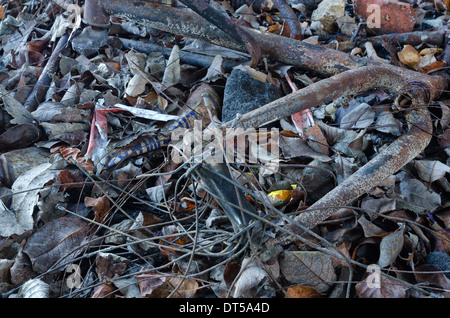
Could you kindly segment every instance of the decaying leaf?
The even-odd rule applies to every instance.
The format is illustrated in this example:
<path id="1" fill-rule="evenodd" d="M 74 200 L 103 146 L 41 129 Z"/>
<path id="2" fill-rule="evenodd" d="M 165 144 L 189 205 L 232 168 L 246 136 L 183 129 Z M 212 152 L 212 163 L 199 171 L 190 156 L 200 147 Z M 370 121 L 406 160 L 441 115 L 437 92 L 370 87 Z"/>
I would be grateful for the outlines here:
<path id="1" fill-rule="evenodd" d="M 13 196 L 12 207 L 15 212 L 14 214 L 3 205 L 1 206 L 0 213 L 0 219 L 2 220 L 2 224 L 0 227 L 0 236 L 8 237 L 13 234 L 21 234 L 26 231 L 32 229 L 35 221 L 33 216 L 34 210 L 38 203 L 39 199 L 40 188 L 50 181 L 56 178 L 57 172 L 50 169 L 51 165 L 49 162 L 45 164 L 39 165 L 29 170 L 17 178 L 12 187 L 12 191 L 18 194 Z"/>
<path id="2" fill-rule="evenodd" d="M 280 264 L 281 272 L 288 281 L 294 284 L 299 284 L 315 288 L 319 292 L 326 292 L 334 283 L 337 277 L 334 269 L 332 265 L 332 258 L 327 254 L 316 251 L 299 251 L 297 252 L 284 252 Z"/>
<path id="3" fill-rule="evenodd" d="M 63 263 L 68 263 L 78 255 L 81 251 L 79 248 L 85 240 L 89 228 L 86 226 L 86 222 L 75 218 L 63 217 L 49 222 L 45 224 L 34 233 L 28 240 L 24 247 L 24 251 L 30 258 L 34 271 L 38 273 L 44 273 L 59 261 Z M 62 266 L 61 270 L 65 269 Z"/>
<path id="4" fill-rule="evenodd" d="M 153 272 L 136 275 L 139 283 L 139 289 L 140 293 L 143 298 L 164 298 L 170 295 L 174 298 L 190 298 L 195 295 L 199 287 L 198 283 L 195 279 L 179 277 L 161 273 Z"/>
<path id="5" fill-rule="evenodd" d="M 324 294 L 319 292 L 314 288 L 313 287 L 298 285 L 300 286 L 289 287 L 286 291 L 290 298 L 319 298 L 323 296 Z"/>
<path id="6" fill-rule="evenodd" d="M 103 221 L 110 211 L 110 202 L 109 198 L 105 195 L 97 198 L 87 197 L 86 196 L 84 201 L 86 206 L 87 207 L 92 207 L 95 213 L 95 221 L 102 223 Z"/>
<path id="7" fill-rule="evenodd" d="M 237 298 L 242 296 L 248 291 L 259 284 L 267 275 L 266 271 L 259 266 L 256 260 L 250 259 L 244 259 L 241 266 L 242 270 L 237 280 L 235 285 L 235 289 L 233 297 Z"/>
<path id="8" fill-rule="evenodd" d="M 90 158 L 86 159 L 85 157 L 80 154 L 80 149 L 71 147 L 61 147 L 59 150 L 64 159 L 71 164 L 73 164 L 72 163 L 69 158 L 71 158 L 81 167 L 87 171 L 92 171 L 94 168 L 93 162 Z"/>
<path id="9" fill-rule="evenodd" d="M 24 284 L 21 287 L 18 293 L 14 295 L 13 294 L 13 298 L 49 298 L 49 294 L 50 288 L 49 284 L 48 284 L 44 282 L 40 279 L 39 278 L 35 278 L 28 281 Z"/>
<path id="10" fill-rule="evenodd" d="M 421 179 L 426 182 L 433 182 L 442 178 L 448 173 L 450 173 L 450 166 L 447 165 L 439 161 L 427 160 L 414 160 L 414 164 L 418 174 Z"/>
<path id="11" fill-rule="evenodd" d="M 406 202 L 402 203 L 407 205 L 404 207 L 410 209 L 413 211 L 419 213 L 434 212 L 441 204 L 441 196 L 437 193 L 430 189 L 419 180 L 410 176 L 405 172 L 401 172 L 396 175 L 400 181 L 399 186 L 400 193 L 405 199 Z"/>
<path id="12" fill-rule="evenodd" d="M 394 232 L 388 235 L 383 237 L 380 243 L 380 254 L 378 262 L 379 267 L 383 267 L 390 266 L 395 260 L 401 251 L 403 247 L 404 241 L 404 236 L 403 231 L 404 227 L 403 226 Z"/>
<path id="13" fill-rule="evenodd" d="M 445 289 L 450 290 L 450 279 L 447 278 L 442 271 L 442 269 L 435 265 L 429 264 L 423 264 L 415 267 L 414 275 L 418 283 L 432 284 L 436 284 Z"/>
<path id="14" fill-rule="evenodd" d="M 371 108 L 371 106 L 366 103 L 361 103 L 352 110 L 343 116 L 340 122 L 340 127 L 343 129 L 364 129 L 370 126 L 373 122 L 375 118 L 375 112 Z"/>
<path id="15" fill-rule="evenodd" d="M 121 276 L 125 271 L 129 262 L 126 258 L 110 253 L 98 253 L 95 261 L 96 265 L 95 269 L 98 276 L 101 281 L 110 281 L 115 279 Z"/>

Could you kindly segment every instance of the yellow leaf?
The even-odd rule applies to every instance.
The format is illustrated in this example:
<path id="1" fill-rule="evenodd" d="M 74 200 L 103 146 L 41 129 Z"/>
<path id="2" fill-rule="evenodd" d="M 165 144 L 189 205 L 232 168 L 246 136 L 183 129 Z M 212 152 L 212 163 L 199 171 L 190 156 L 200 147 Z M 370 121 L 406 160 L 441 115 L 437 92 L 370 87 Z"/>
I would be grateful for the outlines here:
<path id="1" fill-rule="evenodd" d="M 398 52 L 398 56 L 401 62 L 406 65 L 416 70 L 418 66 L 420 61 L 420 56 L 416 49 L 413 46 L 409 45 L 405 45 L 402 51 Z"/>

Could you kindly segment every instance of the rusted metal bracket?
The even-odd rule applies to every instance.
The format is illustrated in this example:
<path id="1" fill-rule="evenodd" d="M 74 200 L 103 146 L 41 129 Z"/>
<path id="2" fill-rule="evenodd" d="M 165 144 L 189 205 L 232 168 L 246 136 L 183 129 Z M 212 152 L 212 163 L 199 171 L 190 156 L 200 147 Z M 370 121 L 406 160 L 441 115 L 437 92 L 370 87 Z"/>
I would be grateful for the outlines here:
<path id="1" fill-rule="evenodd" d="M 385 88 L 397 95 L 407 96 L 411 101 L 411 105 L 405 112 L 410 128 L 408 133 L 400 137 L 378 155 L 341 184 L 301 214 L 295 220 L 308 228 L 312 228 L 337 211 L 337 207 L 349 204 L 401 168 L 420 153 L 428 144 L 431 138 L 432 128 L 431 119 L 425 105 L 438 98 L 441 92 L 447 88 L 448 83 L 446 74 L 430 76 L 393 66 L 384 66 L 374 61 L 349 55 L 345 53 L 270 34 L 264 34 L 238 25 L 241 31 L 251 35 L 261 48 L 263 56 L 274 59 L 286 64 L 297 66 L 328 78 L 289 95 L 242 116 L 236 124 L 241 127 L 255 127 L 330 101 L 343 96 L 354 95 L 373 88 Z M 95 0 L 86 0 L 85 13 L 85 22 L 104 23 L 108 20 L 104 15 L 113 15 L 141 22 L 155 28 L 183 36 L 198 38 L 220 46 L 242 51 L 246 50 L 245 46 L 202 18 L 187 11 L 142 1 L 136 2 L 115 0 L 106 2 Z"/>

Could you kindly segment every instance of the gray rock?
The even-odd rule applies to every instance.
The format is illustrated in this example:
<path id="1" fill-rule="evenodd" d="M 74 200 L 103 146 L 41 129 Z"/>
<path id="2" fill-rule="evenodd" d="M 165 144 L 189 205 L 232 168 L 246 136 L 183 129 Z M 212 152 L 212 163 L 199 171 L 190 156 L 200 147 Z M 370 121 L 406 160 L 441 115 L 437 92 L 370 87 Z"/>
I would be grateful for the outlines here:
<path id="1" fill-rule="evenodd" d="M 80 54 L 88 57 L 97 53 L 100 47 L 108 43 L 108 30 L 94 30 L 90 27 L 86 27 L 79 35 L 72 40 L 72 46 L 73 50 Z"/>
<path id="2" fill-rule="evenodd" d="M 222 114 L 222 121 L 225 122 L 235 119 L 237 114 L 244 114 L 282 97 L 282 95 L 274 85 L 270 83 L 265 83 L 254 78 L 246 72 L 238 69 L 234 69 L 229 76 L 225 87 Z"/>

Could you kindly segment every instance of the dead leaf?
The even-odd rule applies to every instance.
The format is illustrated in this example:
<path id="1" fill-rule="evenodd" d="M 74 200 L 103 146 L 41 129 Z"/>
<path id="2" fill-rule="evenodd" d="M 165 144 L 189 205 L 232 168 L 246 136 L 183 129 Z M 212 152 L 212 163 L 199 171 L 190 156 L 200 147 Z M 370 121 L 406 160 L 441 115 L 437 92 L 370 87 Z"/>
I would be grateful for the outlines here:
<path id="1" fill-rule="evenodd" d="M 398 230 L 388 235 L 383 237 L 380 243 L 380 254 L 378 262 L 379 267 L 383 267 L 390 266 L 395 260 L 401 251 L 403 247 L 404 241 L 403 231 L 404 227 L 402 225 Z"/>
<path id="2" fill-rule="evenodd" d="M 418 51 L 412 46 L 408 44 L 403 47 L 403 49 L 398 54 L 399 60 L 404 64 L 412 68 L 413 69 L 417 69 L 419 65 L 420 61 L 420 56 Z"/>
<path id="3" fill-rule="evenodd" d="M 110 202 L 109 198 L 105 195 L 97 198 L 87 197 L 85 197 L 84 202 L 87 208 L 88 207 L 92 207 L 95 213 L 95 217 L 94 220 L 97 222 L 102 223 L 105 219 L 105 217 L 109 214 L 110 210 Z"/>
<path id="4" fill-rule="evenodd" d="M 146 86 L 148 82 L 146 78 L 139 74 L 135 74 L 130 80 L 127 85 L 125 93 L 129 96 L 134 97 L 136 97 L 140 95 L 145 92 Z"/>
<path id="5" fill-rule="evenodd" d="M 64 159 L 71 164 L 73 163 L 68 159 L 71 158 L 82 168 L 86 170 L 87 171 L 93 171 L 94 167 L 93 163 L 91 159 L 87 159 L 79 153 L 81 152 L 78 148 L 68 147 L 61 147 L 59 150 Z"/>
<path id="6" fill-rule="evenodd" d="M 165 274 L 156 272 L 138 274 L 136 277 L 139 283 L 139 289 L 140 293 L 143 298 L 165 298 L 172 294 L 171 298 L 192 298 L 196 293 L 199 287 L 198 283 L 195 279 L 179 277 L 174 277 L 169 274 Z"/>
<path id="7" fill-rule="evenodd" d="M 364 216 L 361 216 L 358 220 L 358 222 L 361 226 L 363 230 L 365 237 L 369 237 L 377 235 L 380 235 L 384 233 L 384 230 L 374 224 L 366 219 Z"/>
<path id="8" fill-rule="evenodd" d="M 68 263 L 78 255 L 82 250 L 78 249 L 86 239 L 88 230 L 87 223 L 75 218 L 63 217 L 49 222 L 45 224 L 34 233 L 28 240 L 24 248 L 24 252 L 29 256 L 32 263 L 33 270 L 38 273 L 44 273 L 59 261 Z M 65 269 L 61 266 L 60 270 Z"/>
<path id="9" fill-rule="evenodd" d="M 337 277 L 334 269 L 332 265 L 332 258 L 327 254 L 316 251 L 298 251 L 296 252 L 284 252 L 280 262 L 281 272 L 289 282 L 315 288 L 318 292 L 326 292 L 335 282 Z"/>
<path id="10" fill-rule="evenodd" d="M 128 259 L 111 253 L 103 253 L 101 252 L 97 254 L 95 261 L 95 265 L 96 265 L 95 269 L 99 279 L 102 281 L 111 281 L 119 277 L 124 273 L 127 268 L 127 263 L 129 263 Z"/>
<path id="11" fill-rule="evenodd" d="M 176 44 L 172 49 L 171 53 L 168 60 L 166 69 L 165 69 L 162 81 L 162 84 L 166 87 L 168 87 L 179 82 L 181 79 L 180 59 L 179 54 L 179 48 Z"/>
<path id="12" fill-rule="evenodd" d="M 39 129 L 33 124 L 19 124 L 8 129 L 0 135 L 0 151 L 4 151 L 23 148 L 33 145 L 39 138 L 41 134 Z"/>
<path id="13" fill-rule="evenodd" d="M 414 275 L 418 283 L 426 283 L 440 285 L 441 288 L 449 290 L 450 288 L 450 280 L 446 277 L 442 271 L 442 269 L 435 265 L 429 264 L 423 264 L 416 267 L 415 266 Z"/>
<path id="14" fill-rule="evenodd" d="M 298 285 L 300 286 L 289 287 L 286 291 L 290 298 L 319 298 L 323 296 L 324 294 L 319 292 L 314 288 L 313 287 Z"/>
<path id="15" fill-rule="evenodd" d="M 322 131 L 319 126 L 316 123 L 315 125 L 309 128 L 304 132 L 304 136 L 309 139 L 308 140 L 308 144 L 314 151 L 325 154 L 327 156 L 331 155 L 330 154 L 330 148 L 324 135 Z"/>
<path id="16" fill-rule="evenodd" d="M 371 106 L 366 103 L 361 103 L 343 116 L 340 121 L 340 129 L 364 129 L 370 126 L 373 122 L 375 118 L 375 113 L 372 109 Z"/>
<path id="17" fill-rule="evenodd" d="M 36 166 L 18 177 L 13 184 L 11 188 L 15 194 L 12 200 L 12 212 L 6 207 L 3 202 L 0 202 L 0 218 L 1 222 L 0 231 L 0 236 L 7 237 L 14 234 L 21 234 L 28 230 L 32 229 L 34 225 L 34 211 L 39 201 L 39 195 L 41 188 L 50 181 L 56 178 L 56 172 L 50 169 L 51 163 Z"/>
<path id="18" fill-rule="evenodd" d="M 450 167 L 442 162 L 434 160 L 415 160 L 414 165 L 417 170 L 418 175 L 423 181 L 431 183 L 444 177 L 448 173 L 450 173 Z"/>
<path id="19" fill-rule="evenodd" d="M 83 181 L 84 182 L 83 176 L 80 171 L 76 171 L 62 170 L 58 175 L 58 181 L 63 185 L 60 187 L 60 191 L 64 192 L 70 189 L 78 189 L 84 187 Z"/>
<path id="20" fill-rule="evenodd" d="M 397 174 L 398 180 L 400 180 L 399 187 L 400 194 L 405 198 L 403 204 L 406 204 L 405 208 L 409 209 L 417 213 L 421 213 L 432 212 L 439 208 L 441 204 L 441 196 L 427 187 L 419 180 L 409 176 L 406 172 L 401 172 Z M 399 207 L 400 200 L 398 200 L 397 207 Z"/>
<path id="21" fill-rule="evenodd" d="M 18 293 L 14 295 L 14 298 L 49 298 L 50 289 L 50 285 L 38 278 L 36 278 L 28 281 L 24 284 L 21 287 Z"/>
<path id="22" fill-rule="evenodd" d="M 233 296 L 235 298 L 241 297 L 247 293 L 250 290 L 255 287 L 268 275 L 265 270 L 260 267 L 256 260 L 247 258 L 245 258 L 242 263 L 241 268 L 241 272 L 234 286 L 235 288 Z"/>
<path id="23" fill-rule="evenodd" d="M 114 293 L 118 290 L 117 289 L 112 283 L 106 283 L 108 284 L 103 284 L 95 287 L 92 294 L 91 293 L 91 298 L 113 298 L 115 297 Z"/>

